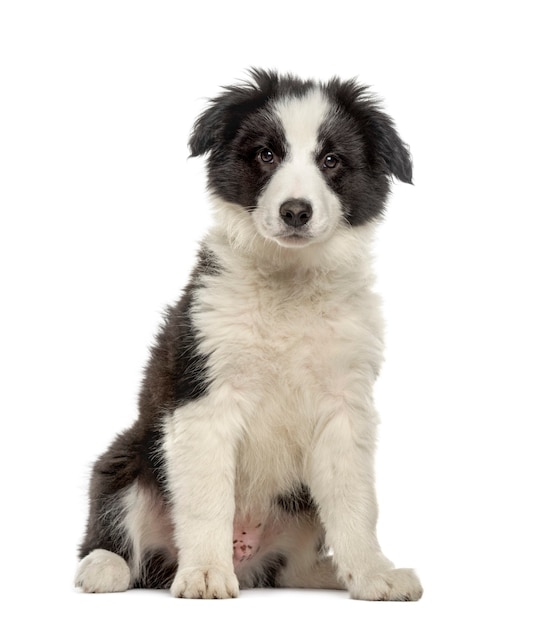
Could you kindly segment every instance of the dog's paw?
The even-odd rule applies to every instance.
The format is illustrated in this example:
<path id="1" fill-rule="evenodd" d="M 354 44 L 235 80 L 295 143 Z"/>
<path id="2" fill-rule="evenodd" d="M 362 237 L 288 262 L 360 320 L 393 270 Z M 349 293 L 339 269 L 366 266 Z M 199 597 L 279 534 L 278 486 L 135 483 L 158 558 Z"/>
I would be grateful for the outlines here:
<path id="1" fill-rule="evenodd" d="M 423 589 L 417 576 L 413 570 L 409 569 L 391 569 L 386 571 L 357 577 L 352 576 L 348 577 L 348 588 L 352 598 L 357 599 L 375 601 L 416 601 L 420 599 L 423 593 Z"/>
<path id="2" fill-rule="evenodd" d="M 125 560 L 120 556 L 112 552 L 101 549 L 97 549 L 88 554 L 80 563 L 76 575 L 75 582 L 75 586 L 82 589 L 85 593 L 104 593 L 125 591 L 129 588 L 130 582 L 130 570 Z"/>
<path id="3" fill-rule="evenodd" d="M 208 567 L 195 567 L 179 569 L 171 587 L 171 592 L 174 597 L 183 598 L 194 598 L 215 599 L 234 598 L 239 595 L 239 585 L 238 580 L 232 569 L 220 567 L 210 566 Z"/>

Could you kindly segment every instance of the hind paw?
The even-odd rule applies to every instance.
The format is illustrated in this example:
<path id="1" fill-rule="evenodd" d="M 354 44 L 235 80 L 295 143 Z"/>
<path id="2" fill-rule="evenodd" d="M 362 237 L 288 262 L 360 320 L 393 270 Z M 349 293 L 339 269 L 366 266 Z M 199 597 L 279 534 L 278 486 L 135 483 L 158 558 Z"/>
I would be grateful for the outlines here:
<path id="1" fill-rule="evenodd" d="M 130 583 L 130 571 L 127 563 L 122 557 L 112 552 L 101 549 L 96 549 L 86 556 L 80 563 L 76 574 L 75 585 L 87 593 L 102 593 L 126 591 L 129 587 Z"/>

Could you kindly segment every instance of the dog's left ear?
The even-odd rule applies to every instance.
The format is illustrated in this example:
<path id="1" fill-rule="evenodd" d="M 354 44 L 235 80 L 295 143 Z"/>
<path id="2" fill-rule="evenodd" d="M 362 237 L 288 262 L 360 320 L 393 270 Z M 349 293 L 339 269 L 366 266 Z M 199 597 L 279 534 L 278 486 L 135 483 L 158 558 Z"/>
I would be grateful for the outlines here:
<path id="1" fill-rule="evenodd" d="M 343 81 L 337 78 L 330 81 L 328 86 L 336 99 L 353 117 L 356 121 L 366 146 L 366 153 L 369 163 L 376 173 L 395 177 L 402 182 L 412 183 L 412 162 L 409 150 L 396 131 L 393 120 L 381 109 L 379 101 L 371 94 L 367 86 L 358 84 L 356 80 Z"/>
<path id="2" fill-rule="evenodd" d="M 366 122 L 365 136 L 370 138 L 371 148 L 374 152 L 375 158 L 379 165 L 384 169 L 387 174 L 395 177 L 400 181 L 412 184 L 413 167 L 410 152 L 408 147 L 402 140 L 396 130 L 393 121 L 389 116 L 378 109 L 373 108 Z"/>

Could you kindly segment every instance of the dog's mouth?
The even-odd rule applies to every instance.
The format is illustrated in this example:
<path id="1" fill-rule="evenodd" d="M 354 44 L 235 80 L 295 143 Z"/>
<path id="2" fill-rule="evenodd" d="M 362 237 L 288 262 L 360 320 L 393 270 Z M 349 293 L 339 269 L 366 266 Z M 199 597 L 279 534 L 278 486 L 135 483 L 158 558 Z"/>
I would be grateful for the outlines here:
<path id="1" fill-rule="evenodd" d="M 273 237 L 273 238 L 280 246 L 293 248 L 298 247 L 303 247 L 311 244 L 314 238 L 310 235 L 302 233 L 296 232 L 286 233 L 279 234 Z"/>

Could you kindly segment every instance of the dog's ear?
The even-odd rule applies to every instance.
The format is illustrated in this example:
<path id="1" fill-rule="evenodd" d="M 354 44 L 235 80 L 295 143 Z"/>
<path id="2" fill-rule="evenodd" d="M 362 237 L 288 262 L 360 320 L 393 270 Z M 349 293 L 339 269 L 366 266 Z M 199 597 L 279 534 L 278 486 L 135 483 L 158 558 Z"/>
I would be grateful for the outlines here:
<path id="1" fill-rule="evenodd" d="M 402 182 L 412 183 L 412 161 L 408 146 L 402 140 L 397 132 L 392 118 L 382 111 L 379 101 L 369 91 L 367 86 L 358 84 L 355 80 L 345 81 L 334 79 L 328 84 L 330 89 L 342 107 L 346 109 L 356 120 L 367 148 L 367 157 L 371 165 L 377 173 L 395 177 Z"/>
<path id="2" fill-rule="evenodd" d="M 373 149 L 376 158 L 386 173 L 395 177 L 400 181 L 412 184 L 413 169 L 411 155 L 408 147 L 402 140 L 398 134 L 391 118 L 380 110 L 375 109 L 368 118 L 365 134 L 371 141 L 373 145 L 369 146 Z"/>
<path id="3" fill-rule="evenodd" d="M 203 155 L 222 142 L 228 122 L 229 109 L 227 96 L 225 95 L 211 101 L 209 108 L 202 113 L 195 122 L 189 142 L 190 155 L 193 157 Z"/>
<path id="4" fill-rule="evenodd" d="M 263 105 L 276 89 L 278 82 L 278 77 L 276 73 L 252 68 L 249 72 L 252 80 L 234 86 L 226 87 L 220 95 L 210 101 L 210 105 L 199 117 L 196 121 L 189 142 L 189 148 L 192 156 L 199 156 L 219 147 L 234 137 L 243 119 L 252 111 Z"/>

